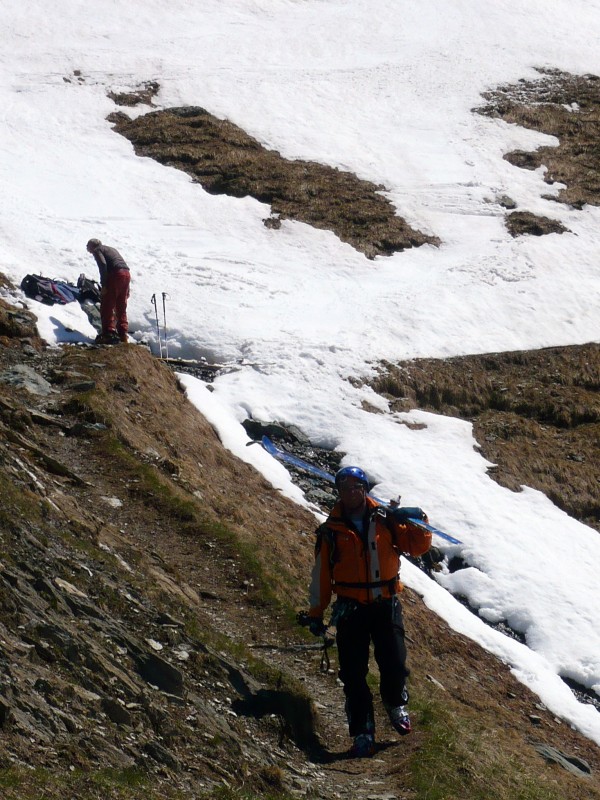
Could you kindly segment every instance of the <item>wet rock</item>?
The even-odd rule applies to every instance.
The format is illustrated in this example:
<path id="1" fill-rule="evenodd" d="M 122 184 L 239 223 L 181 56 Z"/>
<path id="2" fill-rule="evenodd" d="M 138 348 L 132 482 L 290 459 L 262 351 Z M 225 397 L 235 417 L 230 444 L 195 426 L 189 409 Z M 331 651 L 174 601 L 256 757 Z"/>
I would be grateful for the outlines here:
<path id="1" fill-rule="evenodd" d="M 241 422 L 250 437 L 258 441 L 264 436 L 288 443 L 296 445 L 310 446 L 310 441 L 300 428 L 294 425 L 285 425 L 277 421 L 267 422 L 252 419 L 248 419 Z"/>

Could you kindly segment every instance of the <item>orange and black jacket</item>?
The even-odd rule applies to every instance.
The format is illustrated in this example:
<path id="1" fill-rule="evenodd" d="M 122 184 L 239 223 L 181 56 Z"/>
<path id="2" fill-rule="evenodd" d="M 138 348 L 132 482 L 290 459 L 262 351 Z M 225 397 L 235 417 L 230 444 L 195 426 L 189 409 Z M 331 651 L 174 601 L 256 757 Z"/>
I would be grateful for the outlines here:
<path id="1" fill-rule="evenodd" d="M 310 617 L 321 618 L 331 599 L 332 593 L 364 603 L 369 603 L 392 596 L 403 589 L 399 579 L 400 554 L 405 553 L 416 557 L 426 552 L 431 544 L 431 533 L 408 522 L 398 522 L 388 510 L 367 496 L 364 520 L 364 531 L 362 535 L 342 513 L 341 504 L 337 503 L 324 524 L 318 528 L 315 550 L 315 561 L 310 588 Z"/>

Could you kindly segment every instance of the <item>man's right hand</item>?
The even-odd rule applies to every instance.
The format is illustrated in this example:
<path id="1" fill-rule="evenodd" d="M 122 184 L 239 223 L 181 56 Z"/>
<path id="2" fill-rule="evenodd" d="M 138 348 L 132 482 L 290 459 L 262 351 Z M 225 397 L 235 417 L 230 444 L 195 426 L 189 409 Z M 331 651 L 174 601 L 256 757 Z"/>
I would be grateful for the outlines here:
<path id="1" fill-rule="evenodd" d="M 326 634 L 327 628 L 324 623 L 322 618 L 314 618 L 310 620 L 309 627 L 310 632 L 315 636 L 322 636 Z"/>
<path id="2" fill-rule="evenodd" d="M 311 633 L 315 636 L 322 636 L 327 632 L 327 627 L 324 623 L 322 617 L 311 617 L 308 612 L 302 611 L 297 614 L 297 623 L 304 627 L 308 627 Z"/>

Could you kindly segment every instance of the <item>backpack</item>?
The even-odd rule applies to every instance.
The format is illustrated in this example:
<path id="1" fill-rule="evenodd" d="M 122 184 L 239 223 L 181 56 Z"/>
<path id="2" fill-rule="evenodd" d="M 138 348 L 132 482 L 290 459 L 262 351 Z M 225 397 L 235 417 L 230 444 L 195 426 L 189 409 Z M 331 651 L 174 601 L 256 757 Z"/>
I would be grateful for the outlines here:
<path id="1" fill-rule="evenodd" d="M 26 296 L 48 305 L 61 304 L 61 305 L 73 302 L 76 298 L 75 287 L 70 287 L 67 283 L 46 278 L 39 275 L 28 274 L 23 278 L 20 287 Z"/>
<path id="2" fill-rule="evenodd" d="M 78 299 L 80 303 L 86 302 L 97 303 L 101 303 L 101 288 L 97 282 L 87 277 L 82 273 L 79 277 L 77 283 L 77 289 L 79 290 Z"/>

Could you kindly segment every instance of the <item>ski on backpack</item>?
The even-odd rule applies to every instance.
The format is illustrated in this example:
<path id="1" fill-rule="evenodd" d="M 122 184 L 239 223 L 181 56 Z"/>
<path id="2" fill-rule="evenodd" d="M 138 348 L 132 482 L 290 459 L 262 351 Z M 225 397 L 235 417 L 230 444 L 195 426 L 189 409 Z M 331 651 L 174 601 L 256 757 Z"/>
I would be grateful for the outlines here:
<path id="1" fill-rule="evenodd" d="M 335 483 L 335 477 L 331 474 L 285 451 L 280 448 L 266 436 L 263 436 L 261 442 L 264 449 L 271 455 L 281 461 L 289 464 L 321 478 L 331 483 Z M 452 544 L 461 544 L 463 542 L 434 526 L 421 520 L 409 517 L 409 521 L 414 525 L 428 531 Z M 369 496 L 382 506 L 389 508 L 393 507 L 393 504 L 369 493 Z"/>

